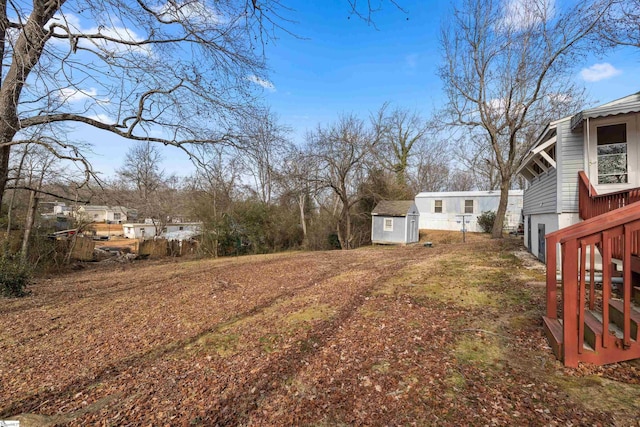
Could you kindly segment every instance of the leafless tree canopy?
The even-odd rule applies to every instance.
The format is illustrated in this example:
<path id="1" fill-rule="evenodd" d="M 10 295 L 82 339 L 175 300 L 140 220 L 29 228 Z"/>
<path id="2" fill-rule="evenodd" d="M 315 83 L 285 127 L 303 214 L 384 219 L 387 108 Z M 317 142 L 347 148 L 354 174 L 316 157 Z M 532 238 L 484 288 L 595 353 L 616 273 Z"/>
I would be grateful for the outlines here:
<path id="1" fill-rule="evenodd" d="M 254 102 L 254 87 L 265 82 L 262 46 L 269 39 L 272 29 L 283 22 L 279 15 L 284 9 L 274 0 L 203 0 L 182 2 L 105 0 L 88 1 L 42 0 L 29 1 L 19 0 L 12 2 L 1 1 L 0 24 L 2 28 L 2 82 L 0 91 L 0 202 L 6 186 L 9 156 L 12 146 L 29 140 L 29 130 L 39 128 L 45 133 L 54 123 L 80 123 L 135 140 L 158 142 L 187 148 L 188 144 L 225 140 L 233 123 L 250 109 Z M 83 159 L 82 153 L 71 144 L 61 145 L 49 144 L 40 140 L 58 153 L 76 159 Z"/>
<path id="2" fill-rule="evenodd" d="M 440 70 L 448 101 L 447 110 L 450 124 L 465 127 L 471 140 L 485 141 L 492 154 L 492 165 L 498 169 L 501 199 L 493 232 L 494 237 L 500 237 L 511 180 L 521 160 L 534 141 L 535 136 L 544 124 L 575 111 L 583 103 L 583 90 L 573 83 L 574 63 L 585 51 L 589 37 L 594 34 L 610 5 L 611 1 L 582 2 L 570 10 L 560 11 L 544 0 L 535 0 L 528 2 L 506 2 L 499 0 L 464 0 L 459 8 L 455 8 L 449 24 L 441 32 L 444 63 Z"/>
<path id="3" fill-rule="evenodd" d="M 380 135 L 368 127 L 364 121 L 352 115 L 340 117 L 336 123 L 326 127 L 320 127 L 308 136 L 308 141 L 316 169 L 315 174 L 312 178 L 319 186 L 330 189 L 332 194 L 337 198 L 333 208 L 338 219 L 336 232 L 342 248 L 347 249 L 353 248 L 352 219 L 352 210 L 360 199 L 359 186 L 365 182 L 367 175 L 367 167 L 372 159 L 374 150 L 380 139 Z"/>

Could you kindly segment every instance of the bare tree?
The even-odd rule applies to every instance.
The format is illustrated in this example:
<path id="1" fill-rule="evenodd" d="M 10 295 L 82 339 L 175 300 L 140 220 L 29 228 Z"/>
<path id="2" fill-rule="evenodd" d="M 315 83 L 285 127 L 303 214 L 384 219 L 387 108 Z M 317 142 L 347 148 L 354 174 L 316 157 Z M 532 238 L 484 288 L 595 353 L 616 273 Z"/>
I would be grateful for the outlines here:
<path id="1" fill-rule="evenodd" d="M 224 146 L 216 146 L 211 145 L 199 147 L 198 152 L 199 161 L 195 176 L 191 178 L 189 188 L 191 196 L 191 209 L 195 216 L 204 222 L 207 230 L 210 234 L 204 236 L 212 238 L 209 245 L 203 245 L 205 249 L 210 248 L 212 256 L 217 257 L 221 234 L 224 227 L 224 216 L 231 211 L 232 204 L 236 197 L 237 188 L 241 173 L 237 156 L 228 153 Z"/>
<path id="2" fill-rule="evenodd" d="M 373 119 L 373 123 L 380 135 L 380 142 L 377 147 L 378 159 L 384 167 L 394 173 L 398 182 L 402 185 L 407 186 L 407 174 L 411 164 L 411 158 L 416 155 L 417 148 L 427 149 L 425 142 L 429 129 L 426 122 L 417 112 L 413 112 L 403 108 L 396 108 L 390 111 L 388 104 L 384 104 Z"/>
<path id="3" fill-rule="evenodd" d="M 579 3 L 573 9 L 561 11 L 545 0 L 535 0 L 528 2 L 506 2 L 499 0 L 464 0 L 458 8 L 454 8 L 453 14 L 442 32 L 444 63 L 440 70 L 448 100 L 447 111 L 450 123 L 464 128 L 486 141 L 499 172 L 501 196 L 492 237 L 500 237 L 512 178 L 517 168 L 543 125 L 578 109 L 583 104 L 583 91 L 573 83 L 573 65 L 577 57 L 585 51 L 589 36 L 594 33 L 612 1 L 600 0 Z"/>
<path id="4" fill-rule="evenodd" d="M 366 126 L 362 120 L 352 115 L 340 116 L 336 123 L 325 128 L 320 127 L 308 136 L 308 142 L 317 167 L 314 180 L 321 185 L 329 189 L 336 196 L 333 210 L 337 216 L 336 231 L 342 249 L 353 249 L 352 218 L 352 209 L 359 202 L 361 195 L 358 191 L 359 186 L 365 181 L 367 174 L 367 165 L 373 156 L 373 151 L 379 140 L 380 136 Z"/>
<path id="5" fill-rule="evenodd" d="M 156 235 L 160 235 L 166 224 L 177 210 L 177 204 L 174 197 L 179 188 L 178 178 L 174 176 L 167 177 L 161 167 L 163 157 L 158 147 L 148 142 L 139 142 L 129 148 L 125 157 L 123 166 L 117 170 L 120 185 L 122 189 L 119 193 L 119 201 L 137 209 L 139 216 L 152 221 L 156 229 Z"/>
<path id="6" fill-rule="evenodd" d="M 485 134 L 470 133 L 456 139 L 456 146 L 455 153 L 457 158 L 464 167 L 468 174 L 473 177 L 474 187 L 480 190 L 498 190 L 500 187 L 500 171 L 492 147 Z"/>
<path id="7" fill-rule="evenodd" d="M 315 176 L 316 166 L 314 157 L 304 150 L 294 146 L 292 146 L 284 162 L 284 170 L 280 177 L 280 183 L 286 193 L 295 199 L 298 209 L 300 226 L 303 234 L 303 241 L 302 245 L 306 247 L 308 242 L 307 221 L 307 212 L 309 205 L 310 199 L 313 195 L 315 188 L 314 184 L 311 178 Z"/>
<path id="8" fill-rule="evenodd" d="M 278 0 L 207 0 L 159 3 L 145 1 L 104 0 L 74 2 L 41 0 L 9 2 L 3 1 L 0 10 L 2 62 L 0 96 L 0 204 L 7 184 L 9 158 L 12 146 L 28 141 L 22 134 L 32 128 L 58 123 L 72 123 L 104 130 L 131 140 L 159 142 L 188 150 L 189 145 L 227 140 L 229 124 L 252 109 L 255 87 L 266 82 L 261 46 L 283 20 Z M 51 150 L 65 152 L 65 147 L 47 145 Z"/>
<path id="9" fill-rule="evenodd" d="M 241 161 L 245 167 L 246 171 L 254 180 L 252 191 L 256 193 L 263 203 L 269 204 L 273 195 L 274 187 L 277 183 L 277 177 L 280 173 L 285 157 L 290 150 L 292 144 L 288 138 L 291 129 L 279 123 L 277 115 L 267 108 L 258 112 L 255 116 L 249 118 L 240 125 L 240 135 L 238 148 Z"/>
<path id="10" fill-rule="evenodd" d="M 116 171 L 125 186 L 133 188 L 137 194 L 135 195 L 145 206 L 150 202 L 152 195 L 158 191 L 165 181 L 165 174 L 161 167 L 163 157 L 158 148 L 147 141 L 146 143 L 138 143 L 131 147 L 129 149 L 125 155 L 123 166 Z"/>
<path id="11" fill-rule="evenodd" d="M 611 45 L 618 46 L 618 45 L 640 47 L 640 0 L 616 0 L 608 12 L 597 36 L 602 37 Z"/>
<path id="12" fill-rule="evenodd" d="M 437 138 L 433 135 L 428 139 L 426 139 L 417 146 L 415 165 L 409 170 L 408 177 L 409 182 L 414 193 L 423 191 L 434 192 L 447 190 L 447 185 L 451 168 L 451 158 L 448 147 L 445 141 Z"/>

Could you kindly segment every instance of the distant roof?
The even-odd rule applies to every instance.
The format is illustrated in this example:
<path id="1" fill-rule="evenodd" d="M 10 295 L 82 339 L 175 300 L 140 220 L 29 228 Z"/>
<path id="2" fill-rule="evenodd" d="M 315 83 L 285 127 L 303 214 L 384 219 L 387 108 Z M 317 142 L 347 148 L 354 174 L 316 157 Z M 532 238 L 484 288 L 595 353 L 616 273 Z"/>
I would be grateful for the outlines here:
<path id="1" fill-rule="evenodd" d="M 487 191 L 462 191 L 440 192 L 422 192 L 417 195 L 416 198 L 424 198 L 447 197 L 479 197 L 496 196 L 500 196 L 500 190 L 491 190 Z M 523 190 L 509 190 L 509 196 L 522 196 L 524 192 Z"/>
<path id="2" fill-rule="evenodd" d="M 118 211 L 125 212 L 129 210 L 128 208 L 121 206 L 116 206 L 94 205 L 84 205 L 79 207 L 80 208 L 84 209 L 85 211 L 94 210 L 98 210 L 102 211 L 105 210 Z"/>
<path id="3" fill-rule="evenodd" d="M 373 210 L 371 215 L 396 216 L 406 216 L 409 211 L 414 204 L 414 200 L 402 200 L 398 201 L 383 201 L 379 202 Z"/>

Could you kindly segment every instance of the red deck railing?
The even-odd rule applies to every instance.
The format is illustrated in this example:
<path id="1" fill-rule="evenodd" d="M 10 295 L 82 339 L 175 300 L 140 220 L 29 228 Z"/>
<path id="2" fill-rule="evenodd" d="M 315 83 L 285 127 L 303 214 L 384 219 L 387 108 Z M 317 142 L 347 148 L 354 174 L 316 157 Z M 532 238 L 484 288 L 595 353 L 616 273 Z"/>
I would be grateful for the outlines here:
<path id="1" fill-rule="evenodd" d="M 640 188 L 637 188 L 599 195 L 590 182 L 584 171 L 578 171 L 579 214 L 581 219 L 586 220 L 623 207 L 635 202 L 640 201 Z"/>
<path id="2" fill-rule="evenodd" d="M 633 337 L 631 320 L 633 313 L 631 305 L 633 283 L 632 262 L 636 264 L 640 253 L 640 205 L 632 204 L 640 199 L 640 191 L 636 189 L 599 197 L 591 187 L 591 196 L 588 192 L 590 185 L 585 175 L 580 173 L 580 215 L 590 219 L 546 235 L 547 285 L 547 309 L 545 319 L 545 330 L 558 357 L 568 366 L 574 367 L 581 361 L 597 364 L 604 364 L 640 358 L 640 336 L 635 325 Z M 611 296 L 614 273 L 612 266 L 612 258 L 622 259 L 621 300 L 612 301 Z M 610 329 L 613 306 L 623 315 L 617 319 L 621 332 L 618 337 Z M 560 250 L 562 291 L 558 308 L 558 289 L 557 270 L 558 250 Z M 596 277 L 596 254 L 601 255 L 602 277 Z M 595 282 L 602 282 L 602 291 L 596 291 Z M 591 338 L 589 347 L 584 346 L 587 335 Z M 586 197 L 582 194 L 586 190 Z"/>

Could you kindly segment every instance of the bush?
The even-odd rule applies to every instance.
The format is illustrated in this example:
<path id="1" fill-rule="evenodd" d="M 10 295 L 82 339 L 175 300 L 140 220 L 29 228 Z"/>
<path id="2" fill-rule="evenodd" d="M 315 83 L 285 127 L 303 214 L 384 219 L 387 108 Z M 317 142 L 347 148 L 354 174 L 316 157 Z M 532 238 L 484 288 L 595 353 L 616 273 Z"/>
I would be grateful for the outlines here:
<path id="1" fill-rule="evenodd" d="M 0 256 L 0 292 L 3 296 L 10 297 L 21 297 L 27 295 L 26 288 L 30 281 L 31 276 L 31 272 L 27 264 L 14 257 L 6 256 Z"/>
<path id="2" fill-rule="evenodd" d="M 496 211 L 487 211 L 478 216 L 477 222 L 483 232 L 488 233 L 492 231 L 495 222 L 496 216 Z"/>

